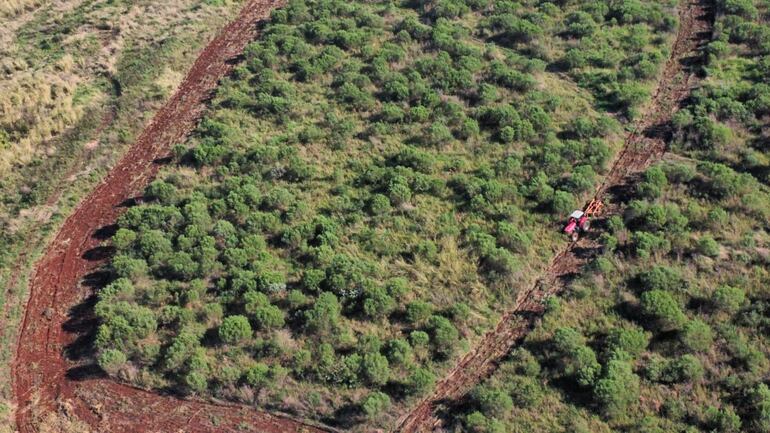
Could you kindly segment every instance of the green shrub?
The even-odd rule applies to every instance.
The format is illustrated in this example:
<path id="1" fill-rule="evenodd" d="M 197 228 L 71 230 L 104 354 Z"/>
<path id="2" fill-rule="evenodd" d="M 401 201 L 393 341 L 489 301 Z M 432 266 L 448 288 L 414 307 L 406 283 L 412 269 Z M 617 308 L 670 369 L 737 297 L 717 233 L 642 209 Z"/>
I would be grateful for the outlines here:
<path id="1" fill-rule="evenodd" d="M 382 194 L 375 194 L 372 198 L 370 204 L 370 209 L 373 215 L 381 215 L 385 214 L 389 212 L 391 208 L 391 204 L 390 199 L 386 196 Z"/>
<path id="2" fill-rule="evenodd" d="M 716 309 L 732 314 L 738 311 L 745 302 L 745 294 L 742 289 L 729 286 L 721 286 L 714 291 L 712 299 L 713 304 Z"/>
<path id="3" fill-rule="evenodd" d="M 485 414 L 492 417 L 500 417 L 509 412 L 513 409 L 513 401 L 511 397 L 505 390 L 493 388 L 482 385 L 477 385 L 471 392 L 471 398 L 474 404 Z"/>
<path id="4" fill-rule="evenodd" d="M 639 378 L 633 373 L 630 363 L 620 360 L 612 359 L 606 365 L 604 374 L 596 383 L 594 387 L 594 395 L 601 408 L 602 413 L 607 417 L 611 419 L 623 419 L 628 413 L 628 406 L 639 399 Z"/>
<path id="5" fill-rule="evenodd" d="M 322 334 L 327 334 L 331 332 L 339 326 L 341 307 L 337 298 L 333 293 L 325 292 L 320 294 L 312 308 L 304 312 L 305 324 L 312 332 Z"/>
<path id="6" fill-rule="evenodd" d="M 432 306 L 428 303 L 423 301 L 413 301 L 406 305 L 406 317 L 410 324 L 419 325 L 425 323 L 432 314 L 433 310 Z"/>
<path id="7" fill-rule="evenodd" d="M 368 383 L 375 386 L 382 386 L 389 380 L 390 374 L 390 370 L 388 361 L 386 357 L 378 353 L 368 353 L 364 355 L 361 367 L 363 375 Z"/>
<path id="8" fill-rule="evenodd" d="M 390 398 L 388 395 L 381 392 L 373 392 L 366 397 L 361 404 L 361 408 L 364 414 L 369 418 L 374 418 L 389 408 L 391 403 Z"/>
<path id="9" fill-rule="evenodd" d="M 125 354 L 119 350 L 113 349 L 107 349 L 98 356 L 97 362 L 100 368 L 111 375 L 115 375 L 127 363 L 127 358 Z"/>
<path id="10" fill-rule="evenodd" d="M 257 389 L 263 388 L 270 383 L 269 375 L 269 368 L 266 364 L 262 363 L 257 363 L 246 370 L 243 377 L 245 382 L 249 385 Z"/>
<path id="11" fill-rule="evenodd" d="M 538 380 L 530 377 L 512 377 L 510 380 L 510 394 L 516 406 L 523 408 L 531 408 L 541 402 L 543 397 L 543 390 Z"/>
<path id="12" fill-rule="evenodd" d="M 428 369 L 420 367 L 416 367 L 411 370 L 406 382 L 409 393 L 413 395 L 418 395 L 422 394 L 433 387 L 437 377 Z"/>
<path id="13" fill-rule="evenodd" d="M 684 346 L 684 347 L 693 352 L 703 352 L 709 350 L 713 343 L 713 333 L 708 324 L 698 319 L 689 320 L 680 333 L 680 340 Z"/>
<path id="14" fill-rule="evenodd" d="M 405 339 L 397 338 L 388 342 L 386 346 L 386 352 L 389 362 L 396 365 L 401 365 L 409 363 L 412 357 L 412 349 L 409 343 Z"/>
<path id="15" fill-rule="evenodd" d="M 710 407 L 704 412 L 705 425 L 709 430 L 721 433 L 737 433 L 741 431 L 742 422 L 739 417 L 730 406 L 726 406 L 721 408 Z"/>
<path id="16" fill-rule="evenodd" d="M 679 329 L 683 326 L 687 319 L 678 302 L 674 299 L 670 293 L 659 290 L 652 290 L 643 293 L 641 296 L 641 310 L 643 314 L 654 319 L 659 330 L 664 331 L 675 329 Z"/>
<path id="17" fill-rule="evenodd" d="M 252 336 L 252 329 L 248 320 L 245 316 L 237 315 L 229 316 L 225 318 L 219 328 L 219 336 L 222 341 L 227 344 L 237 344 Z"/>
<path id="18" fill-rule="evenodd" d="M 720 251 L 720 247 L 713 237 L 709 235 L 702 235 L 698 241 L 697 245 L 697 249 L 699 253 L 705 255 L 709 257 L 717 257 Z"/>
<path id="19" fill-rule="evenodd" d="M 637 357 L 648 347 L 650 335 L 637 327 L 629 327 L 627 328 L 613 328 L 609 333 L 607 340 L 608 349 L 610 352 L 619 350 L 629 354 L 633 358 Z"/>
<path id="20" fill-rule="evenodd" d="M 453 353 L 459 340 L 459 333 L 449 320 L 443 317 L 434 315 L 429 318 L 427 326 L 431 334 L 431 339 L 435 351 L 440 355 L 447 357 Z"/>
<path id="21" fill-rule="evenodd" d="M 208 386 L 208 382 L 206 378 L 203 374 L 198 372 L 193 371 L 188 373 L 185 377 L 185 383 L 190 391 L 197 393 L 205 392 Z"/>
<path id="22" fill-rule="evenodd" d="M 551 202 L 551 208 L 554 213 L 558 215 L 569 215 L 576 207 L 576 201 L 574 196 L 568 192 L 559 190 L 553 194 L 553 198 Z"/>

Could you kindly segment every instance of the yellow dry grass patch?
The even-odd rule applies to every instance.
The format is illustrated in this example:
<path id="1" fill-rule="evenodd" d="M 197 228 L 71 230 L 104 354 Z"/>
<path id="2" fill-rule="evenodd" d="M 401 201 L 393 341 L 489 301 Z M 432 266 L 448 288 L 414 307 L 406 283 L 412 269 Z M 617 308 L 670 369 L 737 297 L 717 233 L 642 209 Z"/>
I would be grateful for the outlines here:
<path id="1" fill-rule="evenodd" d="M 56 0 L 35 12 L 40 0 L 0 0 L 0 17 L 8 16 L 10 29 L 0 29 L 0 176 L 7 175 L 14 165 L 25 164 L 39 157 L 56 151 L 45 144 L 77 123 L 88 109 L 103 101 L 106 95 L 98 91 L 96 97 L 76 98 L 77 88 L 91 84 L 96 73 L 115 74 L 117 61 L 127 44 L 135 46 L 171 37 L 177 33 L 190 30 L 186 23 L 205 21 L 216 9 L 195 8 L 198 0 L 177 0 L 165 2 L 139 2 L 135 4 L 108 6 L 90 12 L 85 23 L 61 42 L 65 50 L 78 46 L 84 40 L 95 37 L 101 42 L 101 48 L 96 55 L 81 59 L 77 54 L 66 55 L 54 64 L 32 65 L 21 59 L 21 48 L 13 43 L 16 30 L 43 9 L 63 14 L 81 4 L 83 0 Z M 169 94 L 182 81 L 183 74 L 168 67 L 155 82 L 159 88 Z M 96 26 L 92 23 L 103 23 L 107 26 Z"/>
<path id="2" fill-rule="evenodd" d="M 57 135 L 78 121 L 83 114 L 84 108 L 73 103 L 73 97 L 80 80 L 76 75 L 69 73 L 72 67 L 70 58 L 64 57 L 53 71 L 25 71 L 16 75 L 10 80 L 0 83 L 0 132 L 0 147 L 0 174 L 6 171 L 12 163 L 19 162 L 24 163 L 29 161 L 35 153 L 39 144 Z"/>
<path id="3" fill-rule="evenodd" d="M 0 0 L 0 16 L 12 16 L 24 11 L 32 9 L 36 7 L 43 2 L 40 0 Z"/>
<path id="4" fill-rule="evenodd" d="M 180 84 L 184 77 L 184 74 L 179 71 L 177 71 L 167 68 L 165 68 L 163 72 L 156 81 L 156 85 L 161 89 L 168 94 L 174 90 Z"/>

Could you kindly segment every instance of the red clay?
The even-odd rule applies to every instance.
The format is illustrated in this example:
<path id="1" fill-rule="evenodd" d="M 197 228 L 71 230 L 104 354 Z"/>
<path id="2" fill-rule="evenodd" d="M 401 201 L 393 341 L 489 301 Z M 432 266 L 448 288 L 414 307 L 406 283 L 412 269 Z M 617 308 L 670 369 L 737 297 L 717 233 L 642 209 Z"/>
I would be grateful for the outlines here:
<path id="1" fill-rule="evenodd" d="M 272 9 L 282 4 L 284 0 L 249 0 L 238 18 L 230 24 L 203 50 L 181 85 L 122 159 L 65 222 L 39 262 L 30 283 L 30 296 L 20 330 L 13 370 L 13 387 L 17 405 L 16 422 L 20 433 L 32 433 L 38 430 L 36 417 L 66 407 L 66 414 L 85 422 L 96 432 L 223 432 L 246 427 L 263 433 L 294 432 L 320 432 L 325 430 L 282 416 L 236 405 L 219 405 L 155 394 L 99 378 L 75 380 L 66 377 L 71 366 L 62 353 L 76 336 L 63 330 L 71 308 L 90 295 L 91 290 L 79 284 L 82 278 L 102 265 L 104 260 L 87 260 L 83 255 L 101 244 L 95 230 L 113 223 L 124 209 L 120 203 L 138 194 L 158 171 L 157 160 L 166 156 L 171 146 L 183 140 L 195 126 L 205 107 L 205 102 L 221 78 L 231 70 L 231 62 L 258 33 L 257 23 L 268 16 Z"/>
<path id="2" fill-rule="evenodd" d="M 436 414 L 436 410 L 443 402 L 456 401 L 467 393 L 476 384 L 493 372 L 497 363 L 517 344 L 522 341 L 544 312 L 544 300 L 565 288 L 559 278 L 578 272 L 587 259 L 576 255 L 576 246 L 583 248 L 595 247 L 594 242 L 587 238 L 570 244 L 553 258 L 544 276 L 531 288 L 519 294 L 514 307 L 505 314 L 494 330 L 489 331 L 472 351 L 466 354 L 447 375 L 437 385 L 433 392 L 400 419 L 395 430 L 400 433 L 411 433 L 433 431 L 441 427 L 443 422 Z M 663 70 L 645 116 L 635 123 L 634 132 L 630 133 L 604 182 L 596 189 L 595 198 L 602 199 L 610 187 L 623 184 L 630 176 L 643 170 L 665 153 L 666 144 L 663 138 L 651 131 L 668 122 L 690 92 L 695 75 L 683 64 L 691 57 L 697 56 L 699 47 L 710 38 L 713 22 L 704 0 L 688 0 L 680 10 L 680 26 L 668 60 Z M 617 206 L 608 206 L 603 213 L 618 212 Z"/>

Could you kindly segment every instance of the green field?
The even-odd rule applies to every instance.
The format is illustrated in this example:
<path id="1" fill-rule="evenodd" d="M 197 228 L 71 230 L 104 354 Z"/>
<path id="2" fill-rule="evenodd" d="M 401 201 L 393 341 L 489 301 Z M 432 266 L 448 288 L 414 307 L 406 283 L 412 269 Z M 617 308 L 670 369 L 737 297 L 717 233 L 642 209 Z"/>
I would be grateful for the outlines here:
<path id="1" fill-rule="evenodd" d="M 218 90 L 210 109 L 191 140 L 174 148 L 175 159 L 146 190 L 146 202 L 123 215 L 112 243 L 118 250 L 110 266 L 116 280 L 100 291 L 96 311 L 102 322 L 95 338 L 95 357 L 102 368 L 119 379 L 147 387 L 274 408 L 360 431 L 393 424 L 396 415 L 418 399 L 484 331 L 493 326 L 521 289 L 529 286 L 565 240 L 559 231 L 566 214 L 582 204 L 601 178 L 624 136 L 624 125 L 640 113 L 667 52 L 676 22 L 673 2 L 570 2 L 562 3 L 482 1 L 388 2 L 295 1 L 274 13 L 260 40 L 248 47 L 243 61 Z"/>

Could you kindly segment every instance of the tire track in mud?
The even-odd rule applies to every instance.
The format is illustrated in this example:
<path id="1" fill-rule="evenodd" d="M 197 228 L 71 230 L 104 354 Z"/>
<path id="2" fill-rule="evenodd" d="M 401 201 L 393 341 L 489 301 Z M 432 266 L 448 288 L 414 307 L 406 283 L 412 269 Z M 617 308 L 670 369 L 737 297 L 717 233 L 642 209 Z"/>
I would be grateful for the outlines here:
<path id="1" fill-rule="evenodd" d="M 205 104 L 221 78 L 231 70 L 233 62 L 259 33 L 259 22 L 268 17 L 271 10 L 284 4 L 284 0 L 248 0 L 237 18 L 223 29 L 202 51 L 184 80 L 130 149 L 91 194 L 83 200 L 65 222 L 36 265 L 30 284 L 30 294 L 19 333 L 13 367 L 13 387 L 17 408 L 15 417 L 18 430 L 23 433 L 36 432 L 41 418 L 53 412 L 85 422 L 93 431 L 106 432 L 218 432 L 239 430 L 244 426 L 263 433 L 294 432 L 321 432 L 329 430 L 284 415 L 272 414 L 242 405 L 218 404 L 163 395 L 114 382 L 94 372 L 80 371 L 65 358 L 65 352 L 75 347 L 77 320 L 84 320 L 75 308 L 91 295 L 92 289 L 80 281 L 104 264 L 106 257 L 99 254 L 101 242 L 109 236 L 109 227 L 125 209 L 127 201 L 139 193 L 156 174 L 160 164 L 172 145 L 181 141 L 192 131 L 205 109 Z"/>
<path id="2" fill-rule="evenodd" d="M 519 294 L 513 308 L 506 312 L 495 328 L 487 333 L 470 352 L 463 356 L 455 366 L 436 386 L 433 392 L 413 407 L 411 411 L 400 418 L 394 431 L 400 433 L 414 433 L 440 430 L 444 421 L 436 412 L 442 407 L 450 406 L 469 392 L 474 385 L 491 374 L 500 360 L 515 346 L 520 343 L 535 325 L 544 312 L 544 300 L 564 290 L 564 282 L 560 280 L 576 273 L 589 260 L 578 252 L 598 247 L 595 241 L 585 238 L 568 245 L 553 257 L 543 276 L 529 289 Z M 696 79 L 692 66 L 697 63 L 701 46 L 710 39 L 713 25 L 713 12 L 705 0 L 684 0 L 679 11 L 680 23 L 670 56 L 662 71 L 655 90 L 642 118 L 635 122 L 633 131 L 628 135 L 620 152 L 603 182 L 596 190 L 594 198 L 603 200 L 611 188 L 623 185 L 630 176 L 640 172 L 662 156 L 666 149 L 666 143 L 661 131 L 689 94 Z M 605 206 L 604 214 L 618 213 L 621 209 L 616 205 Z"/>

